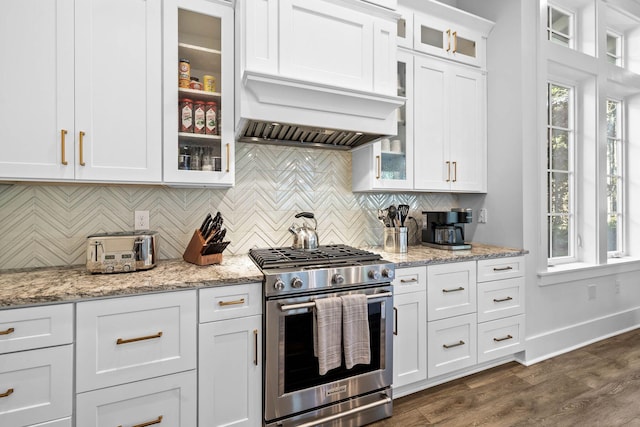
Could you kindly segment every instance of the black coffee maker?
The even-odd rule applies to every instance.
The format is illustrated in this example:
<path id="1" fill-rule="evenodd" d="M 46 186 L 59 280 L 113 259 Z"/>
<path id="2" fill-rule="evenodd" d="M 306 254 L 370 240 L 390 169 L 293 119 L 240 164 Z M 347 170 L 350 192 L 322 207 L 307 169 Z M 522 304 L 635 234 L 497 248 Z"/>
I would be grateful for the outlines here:
<path id="1" fill-rule="evenodd" d="M 441 249 L 456 250 L 471 249 L 471 244 L 465 243 L 464 230 L 464 223 L 472 223 L 472 209 L 455 208 L 450 211 L 423 211 L 422 244 L 428 246 Z"/>

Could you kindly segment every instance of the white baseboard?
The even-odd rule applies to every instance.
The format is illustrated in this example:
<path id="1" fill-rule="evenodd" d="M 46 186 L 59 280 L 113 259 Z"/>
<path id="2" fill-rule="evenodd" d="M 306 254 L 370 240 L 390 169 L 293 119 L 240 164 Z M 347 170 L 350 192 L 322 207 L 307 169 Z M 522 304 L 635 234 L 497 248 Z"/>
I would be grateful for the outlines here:
<path id="1" fill-rule="evenodd" d="M 593 343 L 640 327 L 640 307 L 635 308 L 604 316 L 529 337 L 526 340 L 524 357 L 518 357 L 517 361 L 527 366 L 537 363 L 550 358 L 585 346 Z"/>

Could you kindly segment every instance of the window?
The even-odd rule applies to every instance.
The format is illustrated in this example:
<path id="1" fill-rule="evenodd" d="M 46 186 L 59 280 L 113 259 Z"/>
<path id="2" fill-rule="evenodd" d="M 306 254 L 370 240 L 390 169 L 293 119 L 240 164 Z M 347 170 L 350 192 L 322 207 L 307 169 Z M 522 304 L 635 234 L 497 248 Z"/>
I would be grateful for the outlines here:
<path id="1" fill-rule="evenodd" d="M 623 66 L 622 59 L 622 36 L 619 35 L 613 32 L 609 31 L 606 36 L 607 48 L 607 58 L 608 62 L 619 66 Z"/>
<path id="2" fill-rule="evenodd" d="M 623 252 L 623 231 L 624 227 L 623 214 L 623 187 L 624 183 L 623 178 L 623 159 L 624 151 L 623 147 L 621 119 L 622 111 L 622 102 L 613 100 L 607 100 L 607 174 L 606 178 L 607 186 L 607 235 L 608 253 L 610 257 L 615 256 L 620 256 Z"/>
<path id="3" fill-rule="evenodd" d="M 574 145 L 573 112 L 573 89 L 568 87 L 548 82 L 547 99 L 548 114 L 547 125 L 547 216 L 548 238 L 548 257 L 551 262 L 566 262 L 574 257 L 574 208 L 575 204 L 574 195 L 574 163 L 573 159 Z"/>
<path id="4" fill-rule="evenodd" d="M 565 11 L 553 6 L 547 6 L 547 26 L 548 40 L 573 49 L 574 42 L 573 27 L 574 27 L 573 20 L 573 14 L 567 11 Z"/>

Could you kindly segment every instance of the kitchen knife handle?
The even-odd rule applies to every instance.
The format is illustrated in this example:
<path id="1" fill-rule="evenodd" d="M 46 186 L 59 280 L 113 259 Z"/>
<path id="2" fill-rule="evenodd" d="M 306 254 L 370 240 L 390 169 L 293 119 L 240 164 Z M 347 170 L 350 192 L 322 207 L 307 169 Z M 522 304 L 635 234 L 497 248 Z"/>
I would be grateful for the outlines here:
<path id="1" fill-rule="evenodd" d="M 228 142 L 226 145 L 226 155 L 227 159 L 226 166 L 226 172 L 229 173 L 230 171 L 230 145 Z"/>
<path id="2" fill-rule="evenodd" d="M 135 426 L 132 427 L 147 427 L 152 425 L 159 424 L 162 422 L 163 417 L 161 414 L 157 419 L 147 422 L 135 425 Z M 121 425 L 117 426 L 120 427 L 124 427 Z"/>
<path id="3" fill-rule="evenodd" d="M 450 182 L 452 180 L 450 179 L 451 173 L 451 166 L 450 161 L 446 161 L 447 169 L 447 177 L 446 182 Z"/>
<path id="4" fill-rule="evenodd" d="M 81 166 L 85 166 L 83 148 L 83 140 L 85 135 L 85 131 L 80 131 L 79 134 L 79 163 Z"/>
<path id="5" fill-rule="evenodd" d="M 9 328 L 3 331 L 0 331 L 0 335 L 8 335 L 14 332 L 16 330 L 12 327 Z"/>
<path id="6" fill-rule="evenodd" d="M 381 156 L 376 156 L 376 179 L 380 179 L 381 177 Z"/>
<path id="7" fill-rule="evenodd" d="M 128 339 L 124 339 L 120 338 L 117 339 L 116 344 L 118 345 L 136 342 L 146 340 L 158 338 L 162 338 L 163 332 L 161 331 L 156 334 L 147 336 Z"/>
<path id="8" fill-rule="evenodd" d="M 68 132 L 66 129 L 62 129 L 61 132 L 61 164 L 64 165 L 68 165 L 68 163 L 66 160 L 66 147 L 65 138 Z"/>

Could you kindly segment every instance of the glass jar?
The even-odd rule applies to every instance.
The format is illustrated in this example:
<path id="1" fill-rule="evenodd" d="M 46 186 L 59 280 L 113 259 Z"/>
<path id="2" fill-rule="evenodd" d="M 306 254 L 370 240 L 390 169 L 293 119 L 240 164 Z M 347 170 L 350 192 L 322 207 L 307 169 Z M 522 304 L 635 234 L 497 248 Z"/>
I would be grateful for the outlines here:
<path id="1" fill-rule="evenodd" d="M 186 98 L 181 98 L 179 104 L 179 132 L 183 132 L 192 133 L 194 128 L 193 123 L 193 100 Z"/>
<path id="2" fill-rule="evenodd" d="M 193 106 L 193 118 L 194 116 L 193 125 L 193 132 L 196 134 L 205 134 L 205 103 L 202 101 L 194 101 Z"/>
<path id="3" fill-rule="evenodd" d="M 218 135 L 218 122 L 217 118 L 218 114 L 217 109 L 217 102 L 211 101 L 206 103 L 206 110 L 205 114 L 206 126 L 206 135 Z"/>

